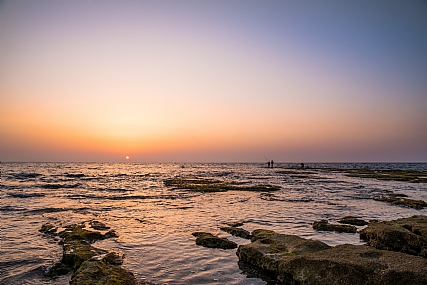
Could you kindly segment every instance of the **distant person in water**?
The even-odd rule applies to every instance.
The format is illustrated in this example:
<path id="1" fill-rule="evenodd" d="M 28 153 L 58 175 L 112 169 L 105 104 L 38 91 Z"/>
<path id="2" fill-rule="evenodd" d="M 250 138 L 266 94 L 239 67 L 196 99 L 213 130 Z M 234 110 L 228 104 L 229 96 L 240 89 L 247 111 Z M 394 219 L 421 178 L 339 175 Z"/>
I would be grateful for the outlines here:
<path id="1" fill-rule="evenodd" d="M 303 169 L 305 167 L 303 162 L 302 164 L 301 162 L 301 168 Z"/>
<path id="2" fill-rule="evenodd" d="M 274 162 L 275 161 L 271 160 L 271 168 L 273 168 Z"/>
<path id="3" fill-rule="evenodd" d="M 270 161 L 267 162 L 267 167 L 270 168 Z"/>

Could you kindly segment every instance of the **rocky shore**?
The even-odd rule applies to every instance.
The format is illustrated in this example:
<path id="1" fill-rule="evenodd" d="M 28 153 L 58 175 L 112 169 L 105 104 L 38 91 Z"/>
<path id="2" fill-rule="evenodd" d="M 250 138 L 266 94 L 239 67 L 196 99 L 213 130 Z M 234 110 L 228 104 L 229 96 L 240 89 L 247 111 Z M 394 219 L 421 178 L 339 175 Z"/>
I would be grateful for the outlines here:
<path id="1" fill-rule="evenodd" d="M 67 225 L 64 230 L 57 232 L 57 227 L 49 223 L 42 225 L 39 231 L 50 237 L 57 236 L 61 238 L 60 243 L 63 248 L 63 254 L 61 260 L 55 263 L 45 271 L 45 275 L 52 278 L 55 278 L 60 275 L 64 275 L 71 271 L 73 272 L 70 283 L 70 285 L 91 285 L 95 284 L 102 285 L 140 285 L 145 284 L 137 280 L 132 273 L 120 266 L 123 261 L 123 256 L 114 252 L 108 252 L 105 250 L 97 248 L 92 245 L 95 241 L 104 239 L 117 237 L 116 232 L 98 221 L 92 221 L 88 224 L 90 228 L 107 231 L 103 233 L 86 229 L 87 223 Z"/>
<path id="2" fill-rule="evenodd" d="M 221 230 L 234 236 L 252 240 L 249 244 L 239 246 L 236 242 L 204 232 L 193 232 L 197 244 L 205 247 L 232 250 L 237 248 L 238 264 L 243 272 L 265 280 L 270 284 L 299 285 L 335 285 L 384 285 L 388 284 L 415 285 L 427 284 L 427 216 L 417 216 L 389 221 L 373 221 L 367 222 L 357 217 L 347 216 L 339 220 L 339 224 L 331 224 L 325 220 L 314 222 L 312 226 L 318 230 L 331 230 L 339 232 L 354 232 L 345 230 L 357 226 L 367 226 L 359 232 L 361 240 L 367 241 L 367 245 L 355 245 L 345 244 L 332 247 L 320 241 L 302 238 L 295 235 L 280 234 L 270 230 L 257 229 L 251 233 L 241 228 L 243 223 L 220 227 Z M 115 252 L 110 252 L 93 246 L 93 243 L 99 240 L 117 237 L 117 233 L 99 221 L 91 221 L 86 223 L 69 225 L 58 232 L 58 228 L 49 223 L 42 225 L 39 231 L 50 238 L 59 237 L 63 250 L 62 258 L 46 270 L 45 274 L 52 278 L 72 272 L 70 285 L 87 285 L 91 284 L 108 285 L 138 285 L 147 284 L 136 279 L 132 273 L 122 267 L 123 256 Z"/>
<path id="3" fill-rule="evenodd" d="M 292 235 L 287 235 L 265 230 L 255 230 L 252 234 L 251 244 L 238 246 L 237 254 L 240 262 L 245 264 L 245 271 L 248 265 L 257 269 L 261 275 L 273 276 L 277 281 L 276 283 L 294 285 L 303 284 L 310 285 L 351 284 L 355 285 L 408 284 L 427 284 L 427 232 L 427 216 L 414 216 L 409 218 L 386 222 L 372 222 L 359 233 L 361 238 L 368 241 L 368 245 L 351 245 L 347 244 L 331 247 L 319 241 L 305 239 Z"/>

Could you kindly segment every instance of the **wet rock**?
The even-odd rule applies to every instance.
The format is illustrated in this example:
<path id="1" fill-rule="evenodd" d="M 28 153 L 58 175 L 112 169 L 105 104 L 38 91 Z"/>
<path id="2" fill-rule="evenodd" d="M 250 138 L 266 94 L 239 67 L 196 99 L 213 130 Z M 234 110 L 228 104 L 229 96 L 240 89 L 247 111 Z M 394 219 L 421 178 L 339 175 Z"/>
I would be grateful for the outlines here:
<path id="1" fill-rule="evenodd" d="M 282 188 L 279 186 L 265 184 L 253 185 L 240 185 L 236 182 L 211 179 L 195 178 L 175 178 L 173 179 L 168 179 L 164 181 L 165 186 L 170 187 L 177 189 L 183 189 L 195 191 L 200 192 L 222 192 L 235 190 L 236 191 L 250 191 L 261 192 L 276 191 Z"/>
<path id="2" fill-rule="evenodd" d="M 55 262 L 51 267 L 47 268 L 47 269 L 44 274 L 49 277 L 55 278 L 55 277 L 66 274 L 72 270 L 72 268 L 61 262 Z"/>
<path id="3" fill-rule="evenodd" d="M 78 269 L 82 263 L 94 257 L 100 255 L 105 254 L 109 251 L 107 251 L 100 249 L 94 247 L 86 241 L 82 240 L 76 240 L 72 241 L 68 241 L 63 244 L 63 254 L 61 262 L 74 270 Z"/>
<path id="4" fill-rule="evenodd" d="M 377 170 L 365 168 L 356 169 L 334 168 L 319 168 L 327 171 L 342 172 L 351 177 L 367 178 L 371 178 L 381 180 L 385 180 L 404 181 L 414 183 L 427 183 L 427 171 L 407 170 Z"/>
<path id="5" fill-rule="evenodd" d="M 101 234 L 100 232 L 86 230 L 84 224 L 79 225 L 75 224 L 65 226 L 65 230 L 56 234 L 61 238 L 60 244 L 63 246 L 63 253 L 61 261 L 55 264 L 47 270 L 46 275 L 52 277 L 66 274 L 72 270 L 76 271 L 83 263 L 97 256 L 106 254 L 109 252 L 102 249 L 95 248 L 90 244 L 95 241 L 118 236 L 113 229 L 105 234 Z M 44 224 L 39 231 L 51 231 L 54 227 L 49 224 Z"/>
<path id="6" fill-rule="evenodd" d="M 70 282 L 70 285 L 91 285 L 95 284 L 100 285 L 132 285 L 145 284 L 143 283 L 139 283 L 131 272 L 117 265 L 111 264 L 107 262 L 103 261 L 94 261 L 90 260 L 83 263 L 80 267 L 74 274 Z"/>
<path id="7" fill-rule="evenodd" d="M 57 230 L 57 229 L 58 228 L 53 225 L 49 223 L 45 223 L 47 224 L 42 225 L 40 229 L 39 228 L 39 232 L 41 232 L 48 235 L 55 235 Z"/>
<path id="8" fill-rule="evenodd" d="M 271 231 L 257 230 L 253 233 L 252 244 L 238 246 L 237 254 L 241 263 L 249 264 L 262 273 L 274 276 L 280 284 L 330 285 L 363 285 L 410 284 L 427 284 L 427 260 L 422 258 L 405 254 L 380 250 L 367 246 L 343 245 L 331 247 L 321 242 L 301 238 L 296 236 L 279 234 Z"/>
<path id="9" fill-rule="evenodd" d="M 232 249 L 237 248 L 237 244 L 236 243 L 225 238 L 221 238 L 217 236 L 212 235 L 211 233 L 201 232 L 195 232 L 191 234 L 196 237 L 196 244 L 199 245 L 210 248 Z"/>
<path id="10" fill-rule="evenodd" d="M 221 227 L 220 229 L 234 236 L 239 237 L 246 239 L 251 239 L 252 237 L 252 236 L 249 231 L 240 228 L 234 227 Z"/>
<path id="11" fill-rule="evenodd" d="M 65 227 L 65 230 L 59 233 L 58 232 L 58 236 L 62 238 L 62 242 L 65 243 L 69 241 L 82 240 L 84 240 L 90 243 L 91 243 L 97 240 L 101 240 L 107 238 L 106 236 L 97 231 L 91 231 L 84 229 L 84 225 L 82 225 L 72 224 Z"/>
<path id="12" fill-rule="evenodd" d="M 115 252 L 109 252 L 109 253 L 105 255 L 101 260 L 114 265 L 119 265 L 123 264 L 123 255 L 120 254 Z"/>
<path id="13" fill-rule="evenodd" d="M 406 198 L 404 198 L 408 196 L 404 194 L 400 194 L 392 193 L 385 196 L 374 197 L 373 199 L 379 201 L 387 202 L 392 204 L 394 205 L 398 205 L 412 208 L 420 210 L 427 206 L 426 202 L 422 200 L 417 200 Z"/>
<path id="14" fill-rule="evenodd" d="M 412 217 L 383 222 L 375 222 L 371 223 L 364 229 L 359 232 L 361 239 L 367 241 L 369 245 L 381 249 L 407 253 L 413 255 L 418 255 L 427 258 L 427 216 L 412 216 Z"/>
<path id="15" fill-rule="evenodd" d="M 363 220 L 358 218 L 359 217 L 350 216 L 346 216 L 342 218 L 337 222 L 344 224 L 347 224 L 357 226 L 364 226 L 368 224 L 369 223 Z"/>
<path id="16" fill-rule="evenodd" d="M 107 230 L 111 228 L 107 226 L 103 223 L 95 220 L 96 221 L 90 221 L 90 227 L 96 230 Z"/>
<path id="17" fill-rule="evenodd" d="M 357 228 L 355 226 L 351 225 L 341 225 L 331 224 L 326 220 L 319 220 L 321 221 L 317 221 L 313 222 L 313 229 L 320 231 L 334 231 L 340 233 L 355 233 L 357 232 Z"/>

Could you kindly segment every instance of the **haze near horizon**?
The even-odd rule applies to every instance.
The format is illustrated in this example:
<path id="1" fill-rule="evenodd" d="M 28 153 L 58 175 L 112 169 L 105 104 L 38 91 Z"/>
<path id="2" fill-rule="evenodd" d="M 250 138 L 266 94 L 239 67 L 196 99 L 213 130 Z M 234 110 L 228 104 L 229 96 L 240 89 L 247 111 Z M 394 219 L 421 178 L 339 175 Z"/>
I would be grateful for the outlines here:
<path id="1" fill-rule="evenodd" d="M 42 161 L 217 162 L 264 162 L 264 156 L 279 162 L 427 162 L 427 1 L 37 1 L 6 1 L 0 2 L 1 40 L 0 161 Z"/>

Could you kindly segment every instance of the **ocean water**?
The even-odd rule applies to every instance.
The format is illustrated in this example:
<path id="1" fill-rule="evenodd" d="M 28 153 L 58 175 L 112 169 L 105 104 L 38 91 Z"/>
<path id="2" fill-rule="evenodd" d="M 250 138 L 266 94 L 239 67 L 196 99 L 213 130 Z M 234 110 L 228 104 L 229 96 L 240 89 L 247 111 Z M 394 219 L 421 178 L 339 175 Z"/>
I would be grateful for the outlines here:
<path id="1" fill-rule="evenodd" d="M 48 238 L 37 231 L 46 221 L 59 226 L 93 220 L 101 221 L 118 232 L 119 237 L 96 242 L 95 247 L 126 254 L 123 266 L 134 273 L 136 277 L 152 284 L 268 284 L 239 268 L 236 250 L 209 249 L 196 245 L 192 232 L 205 231 L 230 239 L 240 244 L 245 244 L 249 241 L 231 236 L 218 228 L 232 222 L 244 222 L 243 228 L 250 231 L 261 228 L 318 240 L 334 245 L 346 243 L 361 244 L 358 234 L 319 232 L 312 229 L 311 223 L 316 220 L 327 219 L 332 222 L 347 215 L 358 216 L 366 220 L 374 219 L 385 220 L 407 217 L 419 214 L 427 215 L 427 209 L 417 210 L 375 201 L 371 197 L 391 192 L 405 194 L 414 199 L 427 200 L 427 184 L 377 180 L 348 177 L 343 174 L 313 168 L 322 167 L 389 169 L 410 169 L 427 170 L 427 163 L 401 164 L 306 164 L 310 169 L 296 171 L 288 168 L 297 168 L 299 164 L 276 164 L 274 169 L 267 168 L 262 164 L 165 164 L 109 163 L 1 163 L 1 189 L 0 212 L 1 223 L 0 272 L 0 284 L 68 284 L 71 274 L 52 280 L 43 276 L 43 271 L 50 265 L 61 258 L 62 250 L 58 239 Z M 281 190 L 269 194 L 255 192 L 233 191 L 217 193 L 197 193 L 185 190 L 175 190 L 165 187 L 164 180 L 176 177 L 194 177 L 230 180 L 248 184 L 269 184 L 281 186 Z"/>

